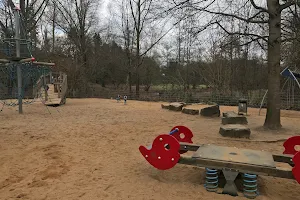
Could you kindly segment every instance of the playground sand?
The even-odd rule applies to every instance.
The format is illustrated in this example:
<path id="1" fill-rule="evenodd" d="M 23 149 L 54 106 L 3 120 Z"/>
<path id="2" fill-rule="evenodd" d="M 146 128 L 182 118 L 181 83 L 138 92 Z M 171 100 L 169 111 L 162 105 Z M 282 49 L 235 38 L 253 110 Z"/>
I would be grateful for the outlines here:
<path id="1" fill-rule="evenodd" d="M 233 140 L 222 138 L 218 133 L 220 126 L 221 118 L 214 119 L 192 116 L 161 109 L 160 103 L 129 101 L 127 105 L 112 100 L 90 99 L 68 99 L 65 106 L 54 108 L 47 108 L 39 103 L 24 107 L 24 114 L 19 116 L 15 108 L 5 108 L 0 114 L 0 200 L 24 199 L 37 200 L 78 200 L 121 200 L 125 199 L 140 200 L 174 200 L 243 199 L 242 195 L 236 198 L 230 196 L 207 192 L 203 186 L 204 180 L 204 170 L 193 167 L 178 165 L 167 171 L 159 171 L 150 166 L 140 154 L 138 150 L 139 145 L 149 145 L 158 134 L 167 133 L 174 125 L 184 125 L 189 127 L 194 133 L 193 143 L 206 143 L 269 151 L 275 153 L 283 153 L 282 141 L 290 136 L 300 134 L 300 112 L 290 111 L 282 111 L 282 122 L 284 129 L 278 132 L 266 131 L 261 127 L 264 121 L 265 110 L 262 111 L 263 116 L 258 116 L 258 110 L 250 108 L 248 120 L 252 133 L 251 140 Z M 259 180 L 261 195 L 256 200 L 299 199 L 300 186 L 295 181 L 261 176 Z M 221 107 L 221 111 L 236 110 L 236 107 Z"/>

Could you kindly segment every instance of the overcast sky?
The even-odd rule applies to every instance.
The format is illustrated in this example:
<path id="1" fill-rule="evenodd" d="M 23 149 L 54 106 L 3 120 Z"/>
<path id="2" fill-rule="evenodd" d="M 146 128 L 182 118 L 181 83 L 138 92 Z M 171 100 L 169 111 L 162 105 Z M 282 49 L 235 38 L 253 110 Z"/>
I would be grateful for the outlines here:
<path id="1" fill-rule="evenodd" d="M 110 5 L 114 5 L 116 1 L 117 0 L 99 0 L 100 2 L 98 8 L 97 6 L 98 11 L 97 11 L 99 19 L 99 26 L 107 25 L 105 24 L 107 23 L 111 23 L 110 18 L 110 12 L 113 11 L 113 12 L 117 10 L 113 9 L 109 9 Z M 198 44 L 200 43 L 202 47 L 206 48 L 210 46 L 210 42 L 209 42 L 208 38 L 215 35 L 216 34 L 210 35 L 213 33 L 212 32 L 207 30 L 207 31 L 200 33 L 198 39 Z M 177 32 L 171 31 L 164 38 L 161 42 L 173 42 L 177 35 Z M 204 14 L 204 16 L 199 16 L 198 21 L 199 21 L 199 27 L 203 24 L 208 23 L 206 22 L 210 19 Z M 261 6 L 265 6 L 265 1 L 259 0 L 255 0 L 256 3 Z M 162 47 L 160 47 L 162 43 L 160 43 L 159 45 L 158 43 L 156 50 L 160 49 Z M 58 34 L 63 34 L 62 32 L 58 31 Z M 224 0 L 220 0 L 219 3 L 223 1 Z M 172 23 L 173 22 L 170 22 L 170 27 Z M 166 29 L 166 26 L 164 26 L 164 29 Z M 204 21 L 201 24 L 200 22 Z"/>
<path id="2" fill-rule="evenodd" d="M 100 17 L 103 18 L 103 17 L 107 17 L 109 13 L 108 10 L 108 5 L 111 0 L 101 0 L 104 1 L 100 4 L 99 8 L 100 6 L 99 13 Z"/>

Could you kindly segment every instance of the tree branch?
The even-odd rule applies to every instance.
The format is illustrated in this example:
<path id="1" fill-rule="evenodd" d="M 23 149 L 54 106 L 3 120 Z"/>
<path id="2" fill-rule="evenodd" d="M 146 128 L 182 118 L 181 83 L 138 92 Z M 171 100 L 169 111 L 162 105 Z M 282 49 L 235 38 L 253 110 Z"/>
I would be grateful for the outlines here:
<path id="1" fill-rule="evenodd" d="M 266 42 L 267 42 L 269 41 L 265 38 L 268 38 L 268 36 L 261 36 L 256 34 L 248 33 L 232 32 L 227 31 L 219 22 L 216 22 L 216 25 L 217 23 L 219 27 L 223 30 L 229 35 L 236 35 L 249 36 L 251 37 L 252 36 L 256 37 L 265 41 Z"/>
<path id="2" fill-rule="evenodd" d="M 176 8 L 177 8 L 184 5 L 185 3 L 189 2 L 189 0 L 185 0 L 181 2 L 178 4 L 173 0 L 173 3 L 176 5 L 174 7 L 167 9 L 169 10 L 163 11 L 165 12 L 169 12 Z"/>
<path id="3" fill-rule="evenodd" d="M 287 42 L 300 41 L 300 39 L 295 37 L 291 38 L 287 38 L 280 40 L 283 42 L 281 43 Z"/>
<path id="4" fill-rule="evenodd" d="M 284 4 L 280 5 L 280 11 L 284 10 L 284 9 L 288 8 L 293 5 L 296 4 L 296 0 L 291 0 L 289 1 L 288 1 Z"/>
<path id="5" fill-rule="evenodd" d="M 78 27 L 72 15 L 67 9 L 60 1 L 54 1 L 57 2 L 58 2 L 60 6 L 59 6 L 55 3 L 55 4 L 57 7 L 60 13 L 69 27 L 67 28 L 73 27 L 71 26 L 76 27 L 77 30 L 78 28 Z M 65 30 L 67 30 L 67 29 L 62 27 L 62 24 L 58 23 L 55 23 L 59 26 Z"/>
<path id="6" fill-rule="evenodd" d="M 247 19 L 242 17 L 240 17 L 236 15 L 227 13 L 217 12 L 207 10 L 203 9 L 198 9 L 201 11 L 207 12 L 207 13 L 219 15 L 228 17 L 232 17 L 239 20 L 244 21 L 248 23 L 257 23 L 261 24 L 270 22 L 268 21 L 270 20 L 252 20 L 258 15 L 263 12 L 261 11 L 258 13 L 257 13 L 253 16 Z M 196 7 L 195 9 L 197 9 Z"/>
<path id="7" fill-rule="evenodd" d="M 268 13 L 270 12 L 266 9 L 262 7 L 256 5 L 254 1 L 255 0 L 250 0 L 251 3 L 254 8 L 260 10 L 264 12 Z"/>
<path id="8" fill-rule="evenodd" d="M 251 40 L 242 44 L 238 45 L 241 46 L 246 46 L 254 42 L 256 42 L 260 40 L 262 38 L 252 38 L 251 36 Z M 265 37 L 267 37 L 266 35 Z"/>
<path id="9" fill-rule="evenodd" d="M 38 18 L 36 19 L 34 24 L 28 29 L 28 32 L 31 32 L 36 26 L 39 21 L 43 15 L 46 9 L 49 2 L 48 0 L 46 2 L 45 0 L 42 4 L 43 6 L 44 2 L 46 3 Z M 35 15 L 33 18 L 32 16 L 32 20 L 36 17 Z M 36 14 L 36 16 L 38 12 L 37 10 Z"/>
<path id="10" fill-rule="evenodd" d="M 131 0 L 129 0 L 131 12 L 132 16 L 134 20 L 135 27 L 137 27 L 137 25 L 136 16 L 135 16 L 132 4 Z"/>
<path id="11" fill-rule="evenodd" d="M 165 37 L 170 31 L 184 19 L 184 17 L 182 18 L 175 23 L 174 23 L 172 27 L 167 30 L 159 39 L 152 44 L 150 46 L 145 52 L 141 54 L 141 57 L 145 56 L 151 49 Z"/>
<path id="12" fill-rule="evenodd" d="M 149 14 L 152 3 L 152 0 L 150 0 L 148 7 L 146 10 L 146 13 L 145 13 L 143 18 L 142 21 L 140 30 L 143 30 L 144 24 L 146 20 L 148 14 Z"/>
<path id="13" fill-rule="evenodd" d="M 43 1 L 38 8 L 34 14 L 33 13 L 32 19 L 34 19 L 40 11 L 45 3 L 47 5 L 49 0 L 43 0 Z M 45 10 L 44 8 L 43 10 Z"/>
<path id="14" fill-rule="evenodd" d="M 219 21 L 213 22 L 212 21 L 210 22 L 201 28 L 201 29 L 194 33 L 193 34 L 194 37 L 201 32 L 205 30 L 212 25 L 217 24 L 219 24 Z"/>
<path id="15" fill-rule="evenodd" d="M 5 34 L 5 37 L 10 37 L 11 35 L 8 30 L 6 26 L 0 21 L 0 25 L 2 30 Z"/>
<path id="16" fill-rule="evenodd" d="M 10 6 L 12 10 L 15 9 L 15 6 L 13 2 L 11 1 L 13 0 L 8 0 L 8 2 L 7 2 L 9 6 Z"/>

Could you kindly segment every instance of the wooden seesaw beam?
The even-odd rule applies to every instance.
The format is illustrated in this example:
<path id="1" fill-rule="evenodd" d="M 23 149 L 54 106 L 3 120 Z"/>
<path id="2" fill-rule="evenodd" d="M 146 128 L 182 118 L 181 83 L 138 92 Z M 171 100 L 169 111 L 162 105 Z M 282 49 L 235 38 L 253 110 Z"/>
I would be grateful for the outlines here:
<path id="1" fill-rule="evenodd" d="M 287 163 L 288 164 L 292 167 L 296 166 L 295 165 L 292 160 L 293 156 L 289 155 L 285 155 L 273 154 L 273 158 L 275 162 L 283 163 Z M 196 152 L 202 145 L 193 144 L 187 143 L 182 143 L 181 141 L 180 146 L 180 150 L 183 150 Z"/>
<path id="2" fill-rule="evenodd" d="M 291 170 L 286 170 L 279 168 L 268 167 L 248 164 L 225 161 L 217 160 L 202 158 L 195 158 L 191 157 L 181 156 L 178 162 L 180 164 L 191 165 L 193 166 L 209 168 L 221 170 L 225 168 L 232 169 L 242 173 L 250 173 L 259 175 L 270 176 L 289 179 L 295 179 Z M 273 155 L 274 161 L 276 162 L 280 162 L 287 163 L 284 161 L 289 161 L 293 166 L 293 162 L 291 161 L 292 157 L 283 155 Z M 197 151 L 200 146 L 201 148 L 201 145 L 192 145 L 185 143 L 180 143 L 180 149 L 183 150 Z"/>
<path id="3" fill-rule="evenodd" d="M 291 170 L 285 170 L 278 168 L 272 168 L 260 166 L 245 164 L 241 163 L 237 163 L 222 161 L 199 158 L 184 157 L 182 155 L 178 163 L 181 164 L 190 165 L 194 166 L 201 167 L 216 169 L 221 170 L 225 168 L 229 169 L 233 169 L 241 173 L 247 173 L 266 176 L 271 176 L 281 178 L 291 179 L 295 179 L 293 174 Z"/>

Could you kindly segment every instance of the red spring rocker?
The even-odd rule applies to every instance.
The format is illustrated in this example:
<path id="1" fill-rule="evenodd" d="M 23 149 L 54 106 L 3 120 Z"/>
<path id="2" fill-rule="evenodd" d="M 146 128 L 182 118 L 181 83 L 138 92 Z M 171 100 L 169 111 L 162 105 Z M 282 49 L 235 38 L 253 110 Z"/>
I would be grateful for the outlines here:
<path id="1" fill-rule="evenodd" d="M 299 184 L 300 184 L 300 152 L 299 152 L 292 158 L 294 159 L 292 159 L 295 165 L 292 170 L 292 172 L 294 176 L 294 177 Z"/>
<path id="2" fill-rule="evenodd" d="M 297 145 L 300 145 L 300 136 L 293 136 L 284 142 L 283 146 L 285 147 L 283 154 L 287 154 L 294 155 L 293 159 L 292 157 L 293 164 L 294 162 L 294 168 L 293 166 L 292 172 L 296 180 L 300 185 L 300 151 L 297 151 L 296 148 Z"/>
<path id="3" fill-rule="evenodd" d="M 151 149 L 147 149 L 146 147 L 142 146 L 138 147 L 141 153 L 148 162 L 154 167 L 160 170 L 167 170 L 173 168 L 178 162 L 180 158 L 180 154 L 179 152 L 180 148 L 180 144 L 174 136 L 165 134 L 157 136 L 153 142 Z"/>
<path id="4" fill-rule="evenodd" d="M 283 154 L 286 154 L 295 155 L 298 151 L 294 148 L 298 145 L 300 145 L 300 136 L 294 136 L 290 138 L 284 142 L 283 146 L 285 147 L 285 152 L 284 150 Z"/>

